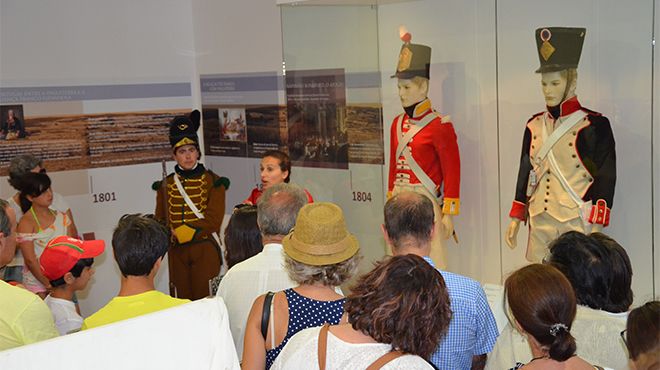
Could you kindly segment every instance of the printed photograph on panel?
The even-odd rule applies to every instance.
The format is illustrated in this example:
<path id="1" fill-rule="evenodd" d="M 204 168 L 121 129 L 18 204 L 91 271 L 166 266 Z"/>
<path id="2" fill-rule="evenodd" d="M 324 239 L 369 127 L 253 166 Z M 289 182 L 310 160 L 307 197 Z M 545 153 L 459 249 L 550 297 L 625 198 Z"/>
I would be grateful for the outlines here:
<path id="1" fill-rule="evenodd" d="M 246 132 L 245 109 L 239 109 L 222 107 L 218 109 L 219 113 L 221 129 L 221 140 L 245 142 L 246 140 Z"/>
<path id="2" fill-rule="evenodd" d="M 15 106 L 3 106 L 0 110 L 2 114 L 4 140 L 0 140 L 0 175 L 7 175 L 9 161 L 15 156 L 21 154 L 35 154 L 42 158 L 50 171 L 70 170 L 127 165 L 171 160 L 172 153 L 168 138 L 169 122 L 174 116 L 187 113 L 186 111 L 165 111 L 72 115 L 30 116 L 28 107 L 23 111 Z M 14 120 L 6 118 L 11 116 L 10 111 L 14 111 Z M 4 124 L 7 123 L 7 133 L 4 134 Z"/>
<path id="3" fill-rule="evenodd" d="M 23 105 L 2 105 L 0 108 L 0 140 L 13 140 L 25 138 L 28 134 L 26 130 L 23 112 Z"/>
<path id="4" fill-rule="evenodd" d="M 202 110 L 204 143 L 206 155 L 237 157 L 245 157 L 247 154 L 247 133 L 245 117 L 245 106 L 229 106 L 203 105 Z"/>
<path id="5" fill-rule="evenodd" d="M 338 168 L 344 169 L 348 168 L 348 131 L 346 123 L 346 89 L 343 69 L 327 69 L 321 70 L 287 71 L 286 80 L 289 154 L 293 165 L 309 167 Z"/>
<path id="6" fill-rule="evenodd" d="M 271 150 L 280 150 L 287 151 L 284 144 L 286 141 L 286 108 L 275 105 L 269 106 L 258 106 L 246 108 L 248 140 L 248 157 L 261 158 L 266 151 Z"/>

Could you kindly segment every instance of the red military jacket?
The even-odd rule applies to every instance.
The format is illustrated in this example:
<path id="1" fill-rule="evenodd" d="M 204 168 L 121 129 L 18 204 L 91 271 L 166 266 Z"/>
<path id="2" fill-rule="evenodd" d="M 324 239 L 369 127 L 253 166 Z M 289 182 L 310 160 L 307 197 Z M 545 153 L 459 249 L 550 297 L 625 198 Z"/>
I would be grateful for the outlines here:
<path id="1" fill-rule="evenodd" d="M 412 118 L 405 113 L 394 119 L 391 128 L 390 158 L 388 184 L 388 191 L 392 191 L 396 184 L 420 184 L 420 181 L 411 169 L 403 155 L 395 158 L 400 139 L 397 124 L 401 125 L 402 136 L 410 130 L 412 126 L 432 117 L 431 122 L 419 131 L 407 144 L 413 158 L 435 185 L 435 196 L 439 196 L 442 189 L 443 201 L 442 213 L 454 215 L 459 213 L 460 202 L 459 198 L 460 176 L 460 158 L 457 137 L 452 124 L 449 120 L 444 119 L 432 109 L 430 100 L 426 99 L 416 106 Z"/>

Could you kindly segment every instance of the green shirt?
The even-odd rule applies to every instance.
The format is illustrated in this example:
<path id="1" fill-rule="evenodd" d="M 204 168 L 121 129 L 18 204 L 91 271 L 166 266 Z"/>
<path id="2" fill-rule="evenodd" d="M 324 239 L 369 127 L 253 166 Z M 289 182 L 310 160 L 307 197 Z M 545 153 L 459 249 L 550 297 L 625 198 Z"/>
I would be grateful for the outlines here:
<path id="1" fill-rule="evenodd" d="M 25 289 L 14 286 L 0 280 L 0 351 L 7 349 L 56 337 L 60 335 L 54 324 L 53 316 L 47 306 L 41 298 Z"/>
<path id="2" fill-rule="evenodd" d="M 174 298 L 154 289 L 143 293 L 129 296 L 118 296 L 113 298 L 108 304 L 92 315 L 85 319 L 82 326 L 82 330 L 93 328 L 134 317 L 176 306 L 190 302 L 190 300 Z"/>

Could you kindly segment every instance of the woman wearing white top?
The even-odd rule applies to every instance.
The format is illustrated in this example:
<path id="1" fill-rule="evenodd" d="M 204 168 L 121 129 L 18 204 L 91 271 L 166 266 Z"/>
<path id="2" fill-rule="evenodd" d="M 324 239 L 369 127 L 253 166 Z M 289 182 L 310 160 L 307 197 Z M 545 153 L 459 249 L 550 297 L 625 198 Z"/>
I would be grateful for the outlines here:
<path id="1" fill-rule="evenodd" d="M 24 212 L 17 229 L 21 241 L 19 245 L 25 261 L 23 269 L 23 284 L 27 289 L 44 298 L 51 287 L 48 279 L 43 275 L 39 262 L 39 258 L 45 247 L 50 240 L 61 235 L 73 236 L 74 231 L 71 223 L 65 213 L 54 210 L 50 208 L 53 201 L 50 178 L 44 173 L 29 173 L 24 176 L 23 189 L 20 196 L 21 206 Z"/>
<path id="2" fill-rule="evenodd" d="M 20 193 L 22 189 L 23 179 L 24 175 L 28 173 L 45 173 L 46 170 L 41 159 L 29 154 L 20 154 L 11 159 L 9 166 L 9 175 L 8 182 L 17 192 L 7 200 L 9 204 L 15 212 L 17 222 L 23 217 L 23 211 L 20 204 Z M 14 257 L 10 263 L 4 269 L 4 280 L 22 283 L 22 273 L 24 262 L 20 249 L 17 247 Z M 66 218 L 70 221 L 74 236 L 78 234 L 71 210 L 68 204 L 60 193 L 53 192 L 53 200 L 50 208 L 56 211 L 65 213 Z M 3 278 L 3 271 L 0 271 L 0 278 Z"/>
<path id="3" fill-rule="evenodd" d="M 411 255 L 393 257 L 378 263 L 374 269 L 359 279 L 358 283 L 346 300 L 345 311 L 348 317 L 348 323 L 327 327 L 306 329 L 293 336 L 273 365 L 272 369 L 352 369 L 434 369 L 424 360 L 432 354 L 448 327 L 451 316 L 448 293 L 442 276 L 420 257 Z"/>

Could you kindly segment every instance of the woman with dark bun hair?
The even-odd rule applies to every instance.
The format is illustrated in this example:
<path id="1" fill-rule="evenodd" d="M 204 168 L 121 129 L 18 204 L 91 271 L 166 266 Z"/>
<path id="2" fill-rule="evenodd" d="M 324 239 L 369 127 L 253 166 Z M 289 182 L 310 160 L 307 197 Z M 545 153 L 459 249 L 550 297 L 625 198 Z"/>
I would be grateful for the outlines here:
<path id="1" fill-rule="evenodd" d="M 272 369 L 305 370 L 315 369 L 336 370 L 343 369 L 432 370 L 432 366 L 426 361 L 436 349 L 449 326 L 451 315 L 448 292 L 441 274 L 421 257 L 410 254 L 392 257 L 377 263 L 372 271 L 361 277 L 346 300 L 345 313 L 348 317 L 348 323 L 303 330 L 293 336 L 273 365 Z"/>
<path id="2" fill-rule="evenodd" d="M 243 201 L 244 204 L 256 205 L 258 200 L 265 189 L 273 185 L 281 183 L 290 183 L 291 167 L 291 162 L 289 156 L 284 152 L 277 150 L 272 150 L 264 153 L 260 165 L 260 173 L 261 181 L 260 185 L 254 188 L 251 192 L 248 198 Z M 308 198 L 308 203 L 312 203 L 313 199 L 310 193 L 304 189 L 305 192 Z"/>
<path id="3" fill-rule="evenodd" d="M 628 318 L 626 329 L 621 335 L 625 342 L 629 352 L 629 356 L 633 364 L 630 368 L 637 370 L 660 370 L 660 301 L 651 301 L 631 311 Z"/>
<path id="4" fill-rule="evenodd" d="M 518 363 L 514 369 L 537 369 L 592 370 L 601 368 L 591 365 L 576 355 L 576 342 L 570 331 L 576 312 L 576 297 L 570 282 L 561 272 L 552 266 L 539 264 L 532 264 L 518 270 L 506 279 L 504 295 L 510 311 L 513 316 L 510 320 L 521 333 L 527 337 L 533 356 L 532 360 L 525 365 Z"/>

